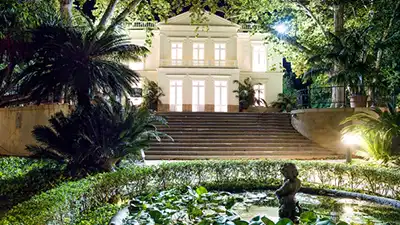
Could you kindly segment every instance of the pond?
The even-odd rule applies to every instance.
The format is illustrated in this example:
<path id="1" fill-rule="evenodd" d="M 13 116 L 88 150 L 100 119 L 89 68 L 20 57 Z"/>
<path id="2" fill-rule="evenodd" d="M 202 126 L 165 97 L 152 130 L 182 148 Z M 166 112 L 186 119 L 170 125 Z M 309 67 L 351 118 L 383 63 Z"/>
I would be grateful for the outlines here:
<path id="1" fill-rule="evenodd" d="M 347 198 L 340 198 L 324 196 L 311 195 L 302 193 L 298 193 L 296 197 L 303 209 L 315 212 L 319 215 L 331 218 L 333 220 L 339 221 L 340 220 L 349 223 L 366 224 L 371 221 L 375 224 L 399 224 L 400 218 L 400 209 L 393 207 L 365 201 Z M 279 218 L 278 213 L 278 203 L 272 191 L 264 191 L 260 192 L 251 192 L 237 193 L 233 195 L 244 198 L 244 203 L 238 203 L 233 208 L 244 220 L 248 220 L 258 215 L 267 215 L 268 218 L 276 222 Z"/>
<path id="2" fill-rule="evenodd" d="M 278 202 L 273 191 L 241 192 L 237 193 L 221 192 L 209 192 L 203 187 L 199 187 L 195 189 L 188 187 L 187 191 L 174 189 L 135 198 L 130 202 L 129 211 L 129 215 L 124 216 L 123 223 L 117 223 L 126 225 L 179 224 L 193 225 L 202 224 L 251 224 L 245 221 L 252 221 L 259 216 L 264 216 L 275 223 L 279 220 L 278 211 Z M 308 211 L 316 217 L 323 221 L 325 217 L 334 222 L 344 221 L 348 224 L 400 224 L 400 209 L 393 207 L 356 199 L 314 195 L 299 193 L 296 196 L 304 212 Z"/>

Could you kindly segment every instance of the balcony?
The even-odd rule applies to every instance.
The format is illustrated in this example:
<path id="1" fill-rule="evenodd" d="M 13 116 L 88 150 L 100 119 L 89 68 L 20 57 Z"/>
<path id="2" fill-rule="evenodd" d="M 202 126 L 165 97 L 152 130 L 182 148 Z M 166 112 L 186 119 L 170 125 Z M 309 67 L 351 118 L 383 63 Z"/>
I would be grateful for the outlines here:
<path id="1" fill-rule="evenodd" d="M 175 67 L 194 68 L 238 68 L 237 61 L 238 60 L 180 60 L 166 59 L 162 59 L 160 62 L 160 67 L 168 68 L 169 67 Z"/>
<path id="2" fill-rule="evenodd" d="M 156 25 L 156 23 L 151 21 L 136 21 L 132 23 L 131 29 L 135 30 L 148 29 L 155 29 Z"/>
<path id="3" fill-rule="evenodd" d="M 239 25 L 241 26 L 240 31 L 245 32 L 250 32 L 254 30 L 259 30 L 261 28 L 259 24 L 251 23 L 247 23 Z"/>

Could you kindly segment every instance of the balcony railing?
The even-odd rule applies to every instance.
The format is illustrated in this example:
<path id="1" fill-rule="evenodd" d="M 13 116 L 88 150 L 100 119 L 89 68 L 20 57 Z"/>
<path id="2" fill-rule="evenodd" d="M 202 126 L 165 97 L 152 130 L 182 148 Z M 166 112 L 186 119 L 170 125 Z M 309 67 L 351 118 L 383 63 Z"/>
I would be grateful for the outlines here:
<path id="1" fill-rule="evenodd" d="M 260 28 L 260 25 L 259 24 L 251 23 L 244 23 L 246 24 L 241 24 L 241 28 L 240 30 L 245 32 L 249 32 L 253 30 L 256 30 Z"/>
<path id="2" fill-rule="evenodd" d="M 156 22 L 150 21 L 136 21 L 132 23 L 131 29 L 140 29 L 153 28 L 153 30 L 156 26 Z M 255 29 L 257 29 L 256 30 L 260 28 L 260 25 L 255 23 L 243 23 L 245 24 L 240 24 L 241 28 L 240 30 L 243 31 L 247 31 L 245 32 L 251 31 Z"/>
<path id="3" fill-rule="evenodd" d="M 297 91 L 297 108 L 343 108 L 350 107 L 350 98 L 351 96 L 348 90 L 343 86 L 333 86 L 331 87 L 318 87 L 303 89 Z M 374 98 L 368 100 L 368 105 L 372 105 L 381 107 L 385 107 L 387 103 L 392 103 L 390 104 L 396 105 L 396 96 L 385 95 L 383 96 L 375 94 Z M 332 100 L 332 92 L 335 91 L 342 92 L 342 94 L 337 94 L 336 98 Z"/>
<path id="4" fill-rule="evenodd" d="M 237 60 L 180 60 L 168 59 L 164 59 L 160 61 L 160 67 L 193 67 L 212 68 L 216 67 L 231 68 L 237 68 Z"/>
<path id="5" fill-rule="evenodd" d="M 155 22 L 149 21 L 137 21 L 133 22 L 133 23 L 131 27 L 131 29 L 143 29 L 150 28 L 154 29 L 156 25 Z"/>

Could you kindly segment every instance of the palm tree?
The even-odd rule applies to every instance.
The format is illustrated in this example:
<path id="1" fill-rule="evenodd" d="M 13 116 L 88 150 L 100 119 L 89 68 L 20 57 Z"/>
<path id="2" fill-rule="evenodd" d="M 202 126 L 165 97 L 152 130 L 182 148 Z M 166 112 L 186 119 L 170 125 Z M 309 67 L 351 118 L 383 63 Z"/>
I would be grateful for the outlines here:
<path id="1" fill-rule="evenodd" d="M 371 47 L 368 34 L 372 27 L 368 27 L 361 30 L 352 30 L 348 32 L 340 37 L 330 33 L 331 42 L 321 50 L 321 54 L 317 54 L 309 58 L 307 63 L 312 67 L 302 76 L 306 79 L 310 79 L 310 77 L 328 73 L 330 76 L 329 82 L 335 85 L 344 87 L 332 87 L 332 102 L 343 104 L 344 102 L 345 88 L 348 88 L 352 96 L 364 96 L 365 101 L 366 90 L 376 85 L 376 73 L 374 73 L 375 56 L 371 52 Z"/>
<path id="2" fill-rule="evenodd" d="M 255 104 L 259 105 L 263 104 L 266 106 L 267 104 L 265 100 L 261 98 L 257 98 L 256 95 L 256 90 L 254 89 L 254 85 L 261 85 L 261 83 L 259 83 L 253 84 L 251 78 L 249 77 L 242 82 L 238 80 L 234 80 L 233 82 L 234 84 L 238 84 L 238 89 L 234 90 L 233 93 L 235 93 L 237 98 L 239 98 L 240 110 L 241 112 L 243 109 L 247 109 L 251 106 L 255 105 Z"/>
<path id="3" fill-rule="evenodd" d="M 143 98 L 143 105 L 148 108 L 153 110 L 157 110 L 159 104 L 162 104 L 160 98 L 165 95 L 163 91 L 157 82 L 148 80 L 146 79 L 143 92 L 144 93 Z"/>
<path id="4" fill-rule="evenodd" d="M 96 171 L 112 171 L 115 167 L 116 163 L 127 155 L 136 154 L 149 146 L 150 141 L 155 140 L 161 141 L 161 137 L 165 136 L 169 136 L 157 130 L 155 124 L 167 124 L 165 119 L 150 112 L 145 108 L 137 108 L 128 104 L 124 106 L 117 102 L 112 100 L 109 102 L 96 97 L 92 106 L 86 107 L 79 107 L 67 116 L 61 112 L 56 114 L 49 121 L 51 126 L 36 126 L 32 132 L 33 136 L 39 144 L 27 146 L 27 150 L 33 152 L 36 156 L 53 159 L 67 163 L 69 169 L 73 175 L 83 175 L 89 172 Z"/>
<path id="5" fill-rule="evenodd" d="M 30 97 L 32 101 L 39 103 L 44 99 L 52 97 L 57 99 L 61 97 L 71 100 L 76 100 L 80 106 L 88 106 L 93 96 L 102 94 L 105 95 L 133 94 L 133 89 L 132 85 L 138 81 L 139 75 L 120 62 L 131 60 L 140 60 L 139 56 L 147 52 L 146 48 L 131 44 L 128 37 L 114 32 L 105 32 L 100 34 L 99 30 L 91 30 L 87 31 L 76 27 L 69 27 L 57 22 L 53 23 L 49 22 L 40 26 L 33 31 L 33 44 L 37 50 L 32 64 L 25 69 L 21 76 L 21 92 Z"/>

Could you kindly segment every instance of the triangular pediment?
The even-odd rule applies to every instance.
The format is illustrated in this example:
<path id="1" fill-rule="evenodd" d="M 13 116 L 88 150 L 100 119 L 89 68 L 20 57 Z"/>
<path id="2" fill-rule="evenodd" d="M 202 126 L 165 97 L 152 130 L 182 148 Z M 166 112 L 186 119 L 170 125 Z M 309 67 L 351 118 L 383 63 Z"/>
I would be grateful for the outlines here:
<path id="1" fill-rule="evenodd" d="M 206 11 L 205 13 L 206 21 L 205 23 L 200 25 L 217 26 L 238 27 L 240 27 L 240 26 L 226 19 L 212 13 Z M 173 17 L 172 17 L 167 20 L 167 22 L 162 22 L 158 24 L 160 25 L 193 25 L 191 22 L 191 12 L 186 12 Z"/>

